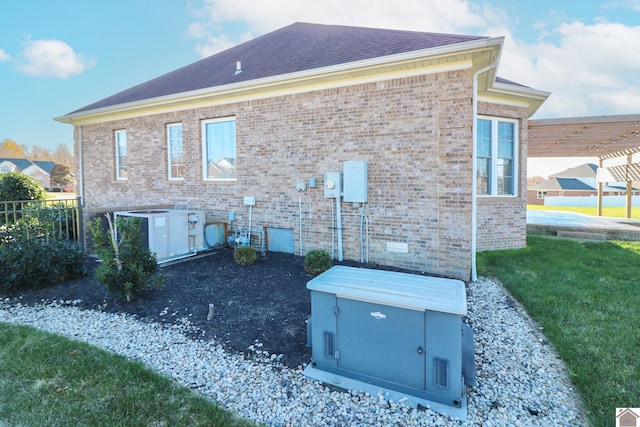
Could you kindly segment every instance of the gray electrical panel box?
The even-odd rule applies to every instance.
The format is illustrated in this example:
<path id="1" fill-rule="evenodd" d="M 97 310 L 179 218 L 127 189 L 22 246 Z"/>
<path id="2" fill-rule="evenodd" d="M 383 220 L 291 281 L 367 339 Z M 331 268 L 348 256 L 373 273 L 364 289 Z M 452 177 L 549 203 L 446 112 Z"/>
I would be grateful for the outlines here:
<path id="1" fill-rule="evenodd" d="M 381 387 L 397 399 L 408 399 L 415 405 L 430 405 L 434 410 L 466 420 L 466 396 L 464 384 L 475 385 L 475 370 L 472 331 L 461 321 L 467 310 L 465 287 L 463 281 L 395 272 L 340 266 L 336 266 L 306 283 L 311 293 L 310 341 L 312 348 L 312 363 L 305 368 L 305 375 L 333 386 L 367 391 L 369 385 L 373 394 Z M 471 350 L 464 351 L 470 344 Z"/>
<path id="2" fill-rule="evenodd" d="M 340 198 L 342 191 L 342 177 L 340 172 L 328 172 L 324 174 L 324 197 L 333 198 Z"/>
<path id="3" fill-rule="evenodd" d="M 368 182 L 367 174 L 368 174 L 367 168 L 368 170 L 367 162 L 363 161 L 345 161 L 343 164 L 343 178 L 344 184 L 343 197 L 345 202 L 363 203 L 367 202 Z"/>

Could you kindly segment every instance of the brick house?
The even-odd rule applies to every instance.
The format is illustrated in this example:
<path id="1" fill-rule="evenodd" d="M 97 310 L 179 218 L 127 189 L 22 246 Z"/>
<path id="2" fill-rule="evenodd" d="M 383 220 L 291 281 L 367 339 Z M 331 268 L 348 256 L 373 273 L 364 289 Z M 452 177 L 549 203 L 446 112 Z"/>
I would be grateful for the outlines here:
<path id="1" fill-rule="evenodd" d="M 245 196 L 255 197 L 251 220 L 257 228 L 289 230 L 295 254 L 317 248 L 334 251 L 336 225 L 333 218 L 340 212 L 344 259 L 363 259 L 362 218 L 367 221 L 366 258 L 370 262 L 406 268 L 467 280 L 475 274 L 475 251 L 525 246 L 527 121 L 550 94 L 496 77 L 504 38 L 495 38 L 296 23 L 174 71 L 55 119 L 74 126 L 79 191 L 89 217 L 106 211 L 163 206 L 204 210 L 208 221 L 228 222 L 229 212 L 237 212 L 239 221 L 246 221 Z M 366 202 L 354 203 L 324 197 L 325 172 L 343 172 L 344 161 L 366 162 Z M 478 149 L 471 143 L 478 134 Z"/>

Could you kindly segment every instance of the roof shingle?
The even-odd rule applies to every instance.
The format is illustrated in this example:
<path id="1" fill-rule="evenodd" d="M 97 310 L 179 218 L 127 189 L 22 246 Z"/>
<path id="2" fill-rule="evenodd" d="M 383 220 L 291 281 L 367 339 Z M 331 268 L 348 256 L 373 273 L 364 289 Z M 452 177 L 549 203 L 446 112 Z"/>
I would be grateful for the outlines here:
<path id="1" fill-rule="evenodd" d="M 86 106 L 70 114 L 137 101 L 246 81 L 320 68 L 391 55 L 487 38 L 487 37 L 408 31 L 303 23 L 295 23 L 191 64 Z M 236 64 L 239 60 L 243 72 L 236 74 Z"/>

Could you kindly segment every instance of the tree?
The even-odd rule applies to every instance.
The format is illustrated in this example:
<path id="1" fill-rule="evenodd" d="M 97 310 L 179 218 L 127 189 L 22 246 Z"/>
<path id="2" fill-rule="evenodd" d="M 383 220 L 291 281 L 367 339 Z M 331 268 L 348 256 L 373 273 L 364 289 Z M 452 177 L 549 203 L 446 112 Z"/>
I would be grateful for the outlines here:
<path id="1" fill-rule="evenodd" d="M 46 199 L 46 193 L 41 183 L 34 178 L 20 172 L 12 172 L 0 174 L 0 201 L 42 200 Z"/>
<path id="2" fill-rule="evenodd" d="M 0 145 L 0 157 L 13 158 L 26 158 L 26 154 L 27 148 L 23 145 L 19 144 L 14 141 L 9 139 L 5 139 Z"/>
<path id="3" fill-rule="evenodd" d="M 49 160 L 51 160 L 58 164 L 64 165 L 70 168 L 71 171 L 73 171 L 75 167 L 75 163 L 73 154 L 69 148 L 66 144 L 59 144 L 53 152 Z"/>
<path id="4" fill-rule="evenodd" d="M 44 148 L 37 146 L 33 146 L 29 155 L 28 158 L 33 161 L 49 161 L 52 157 L 50 151 Z"/>
<path id="5" fill-rule="evenodd" d="M 69 167 L 61 164 L 55 164 L 50 174 L 50 181 L 52 187 L 64 187 L 72 185 L 73 181 Z"/>

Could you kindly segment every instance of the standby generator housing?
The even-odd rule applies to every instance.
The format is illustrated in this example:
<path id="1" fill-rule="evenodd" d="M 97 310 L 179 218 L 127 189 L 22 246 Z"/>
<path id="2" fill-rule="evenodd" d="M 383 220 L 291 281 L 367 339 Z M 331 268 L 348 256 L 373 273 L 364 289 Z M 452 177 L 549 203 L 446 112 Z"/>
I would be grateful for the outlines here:
<path id="1" fill-rule="evenodd" d="M 465 383 L 475 384 L 475 372 L 472 330 L 461 321 L 467 311 L 465 287 L 463 281 L 395 272 L 340 266 L 336 266 L 306 283 L 311 293 L 311 317 L 308 331 L 312 348 L 312 362 L 305 370 L 306 375 L 330 384 L 347 388 L 359 388 L 363 385 L 372 385 L 413 399 L 418 404 L 432 403 L 444 405 L 444 411 L 462 419 L 466 418 Z"/>

